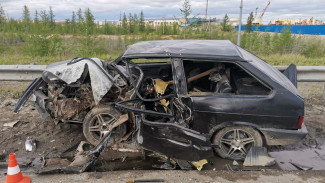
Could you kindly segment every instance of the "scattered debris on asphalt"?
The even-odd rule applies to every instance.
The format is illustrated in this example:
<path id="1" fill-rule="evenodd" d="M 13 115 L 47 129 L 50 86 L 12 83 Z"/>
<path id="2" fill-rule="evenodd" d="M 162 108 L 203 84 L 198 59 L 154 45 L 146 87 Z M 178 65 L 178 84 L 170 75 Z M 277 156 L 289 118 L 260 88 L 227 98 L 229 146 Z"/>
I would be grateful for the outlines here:
<path id="1" fill-rule="evenodd" d="M 302 170 L 302 168 L 307 170 L 312 167 L 312 170 L 324 170 L 325 160 L 325 145 L 323 144 L 316 149 L 316 148 L 308 148 L 300 150 L 298 149 L 284 151 L 270 152 L 269 153 L 271 156 L 275 158 L 278 165 L 284 170 Z M 299 165 L 297 166 L 294 165 Z"/>
<path id="2" fill-rule="evenodd" d="M 228 164 L 225 165 L 228 171 L 233 171 L 232 167 Z"/>
<path id="3" fill-rule="evenodd" d="M 198 161 L 194 162 L 193 160 L 191 163 L 191 164 L 196 167 L 197 170 L 201 171 L 204 165 L 208 163 L 209 162 L 205 159 Z"/>
<path id="4" fill-rule="evenodd" d="M 162 155 L 158 154 L 154 154 L 154 156 L 158 156 L 160 158 L 159 161 L 164 163 L 161 165 L 153 164 L 152 167 L 160 169 L 171 170 L 172 170 L 176 169 L 177 163 L 175 160 L 169 157 Z"/>
<path id="5" fill-rule="evenodd" d="M 263 147 L 259 147 L 253 146 L 249 151 L 247 154 L 247 155 L 243 164 L 243 166 L 270 166 L 275 164 L 275 159 L 269 156 L 266 150 L 267 149 Z"/>
<path id="6" fill-rule="evenodd" d="M 142 182 L 140 183 L 145 183 L 152 182 L 150 183 L 157 182 L 165 182 L 165 180 L 163 179 L 137 179 L 135 180 L 127 180 L 126 183 L 137 183 Z"/>
<path id="7" fill-rule="evenodd" d="M 308 170 L 312 170 L 314 168 L 306 166 L 295 163 L 291 161 L 289 163 L 291 164 L 300 170 L 306 170 L 304 171 Z"/>
<path id="8" fill-rule="evenodd" d="M 81 142 L 77 149 L 77 152 L 74 158 L 73 162 L 71 162 L 65 159 L 60 159 L 59 161 L 55 161 L 56 163 L 50 167 L 46 167 L 47 163 L 44 163 L 44 167 L 43 165 L 38 171 L 39 174 L 52 173 L 57 173 L 61 172 L 68 173 L 81 173 L 89 169 L 95 162 L 104 150 L 106 149 L 107 145 L 112 133 L 106 133 L 100 143 L 89 151 L 84 151 L 84 146 L 87 142 Z"/>
<path id="9" fill-rule="evenodd" d="M 235 160 L 234 159 L 233 164 L 234 166 L 238 166 L 240 164 Z"/>
<path id="10" fill-rule="evenodd" d="M 19 120 L 17 120 L 15 121 L 3 124 L 3 127 L 8 127 L 12 128 L 19 122 L 21 121 Z"/>
<path id="11" fill-rule="evenodd" d="M 26 151 L 30 152 L 35 151 L 36 147 L 36 141 L 29 138 L 25 141 L 25 147 Z"/>
<path id="12" fill-rule="evenodd" d="M 183 170 L 192 170 L 193 169 L 191 164 L 187 161 L 185 160 L 181 160 L 175 159 L 175 160 L 179 167 Z"/>

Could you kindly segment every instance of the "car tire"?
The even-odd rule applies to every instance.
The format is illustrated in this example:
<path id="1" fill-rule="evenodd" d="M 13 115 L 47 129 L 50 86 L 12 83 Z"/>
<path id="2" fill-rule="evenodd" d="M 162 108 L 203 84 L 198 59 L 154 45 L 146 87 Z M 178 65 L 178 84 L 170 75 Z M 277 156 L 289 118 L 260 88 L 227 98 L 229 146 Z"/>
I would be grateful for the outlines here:
<path id="1" fill-rule="evenodd" d="M 100 125 L 99 122 L 98 117 L 100 116 L 103 121 L 112 123 L 116 121 L 121 115 L 121 114 L 118 110 L 111 106 L 103 106 L 105 107 L 101 107 L 95 108 L 88 112 L 83 121 L 83 133 L 85 137 L 88 141 L 90 143 L 93 145 L 97 145 L 100 141 L 104 134 L 104 132 L 107 132 L 107 129 L 105 130 L 106 125 Z M 108 142 L 108 146 L 112 146 L 113 145 L 118 141 L 125 135 L 127 130 L 127 126 L 125 122 L 112 130 L 112 134 L 110 139 Z"/>
<path id="2" fill-rule="evenodd" d="M 214 148 L 215 151 L 220 157 L 229 159 L 234 160 L 244 160 L 250 148 L 254 146 L 261 147 L 263 146 L 263 140 L 259 132 L 253 128 L 252 127 L 242 126 L 235 126 L 231 127 L 226 127 L 217 132 L 214 136 L 212 140 L 212 143 L 217 145 L 220 147 Z"/>

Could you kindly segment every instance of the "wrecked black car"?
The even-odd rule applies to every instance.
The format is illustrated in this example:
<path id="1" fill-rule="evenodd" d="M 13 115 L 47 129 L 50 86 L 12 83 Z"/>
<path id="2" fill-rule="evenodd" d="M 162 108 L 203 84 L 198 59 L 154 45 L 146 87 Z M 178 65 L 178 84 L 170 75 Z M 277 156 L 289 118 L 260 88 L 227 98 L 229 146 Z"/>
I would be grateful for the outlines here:
<path id="1" fill-rule="evenodd" d="M 83 126 L 83 132 L 87 140 L 94 145 L 98 145 L 105 137 L 110 136 L 106 146 L 113 146 L 124 141 L 132 142 L 144 149 L 162 154 L 171 158 L 190 161 L 197 161 L 217 154 L 223 158 L 238 160 L 244 159 L 250 148 L 254 146 L 275 145 L 286 145 L 298 142 L 306 136 L 307 130 L 303 123 L 304 117 L 304 101 L 296 88 L 296 73 L 295 66 L 291 65 L 286 71 L 282 73 L 254 55 L 228 41 L 210 40 L 170 40 L 166 41 L 151 41 L 139 42 L 130 46 L 123 55 L 114 61 L 107 63 L 96 58 L 77 58 L 48 65 L 40 78 L 35 79 L 27 89 L 17 104 L 14 111 L 18 112 L 30 96 L 34 94 L 38 112 L 46 122 L 52 121 L 56 123 L 77 123 Z"/>

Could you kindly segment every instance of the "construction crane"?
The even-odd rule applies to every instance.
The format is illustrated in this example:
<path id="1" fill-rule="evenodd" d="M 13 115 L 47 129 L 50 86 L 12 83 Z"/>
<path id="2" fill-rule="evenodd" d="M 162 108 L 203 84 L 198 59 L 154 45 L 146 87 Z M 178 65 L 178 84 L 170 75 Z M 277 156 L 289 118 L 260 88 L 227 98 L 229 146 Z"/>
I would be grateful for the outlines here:
<path id="1" fill-rule="evenodd" d="M 258 7 L 256 7 L 255 12 L 255 17 L 254 18 L 258 17 L 257 16 L 257 13 Z"/>
<path id="2" fill-rule="evenodd" d="M 257 13 L 258 7 L 256 7 L 255 12 L 255 17 L 252 23 L 254 25 L 262 25 L 262 19 L 264 15 L 264 13 L 265 13 L 267 9 L 270 4 L 270 1 L 268 1 L 268 3 L 264 9 L 263 10 L 260 16 L 258 17 L 257 18 Z"/>
<path id="3" fill-rule="evenodd" d="M 263 10 L 263 11 L 260 16 L 259 18 L 262 19 L 264 15 L 265 12 L 270 4 L 270 2 L 269 0 L 267 5 Z"/>

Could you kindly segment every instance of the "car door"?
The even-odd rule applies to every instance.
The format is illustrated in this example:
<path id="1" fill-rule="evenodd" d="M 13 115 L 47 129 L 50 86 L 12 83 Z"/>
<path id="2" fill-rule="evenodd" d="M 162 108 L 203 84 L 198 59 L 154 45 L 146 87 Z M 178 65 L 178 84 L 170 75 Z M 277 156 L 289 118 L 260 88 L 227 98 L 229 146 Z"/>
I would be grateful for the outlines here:
<path id="1" fill-rule="evenodd" d="M 191 161 L 195 161 L 209 157 L 213 156 L 213 152 L 210 141 L 205 136 L 198 132 L 182 126 L 178 125 L 174 120 L 174 118 L 170 118 L 170 122 L 163 122 L 151 121 L 147 119 L 144 115 L 141 115 L 140 130 L 138 136 L 138 143 L 146 149 L 154 151 L 159 152 L 169 157 L 185 160 Z M 181 59 L 172 59 L 174 85 L 176 94 L 176 98 L 182 95 L 186 90 L 186 79 L 184 76 L 184 72 Z"/>

